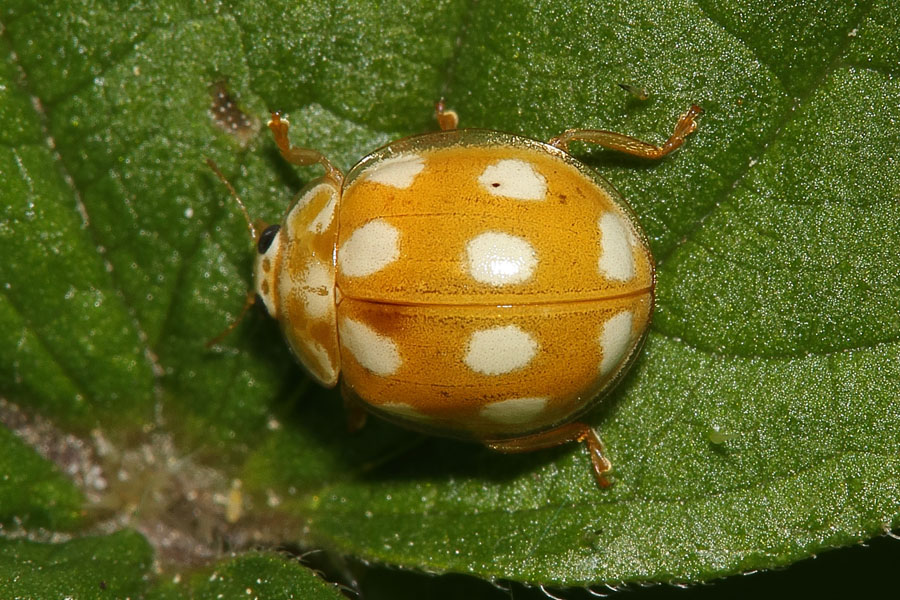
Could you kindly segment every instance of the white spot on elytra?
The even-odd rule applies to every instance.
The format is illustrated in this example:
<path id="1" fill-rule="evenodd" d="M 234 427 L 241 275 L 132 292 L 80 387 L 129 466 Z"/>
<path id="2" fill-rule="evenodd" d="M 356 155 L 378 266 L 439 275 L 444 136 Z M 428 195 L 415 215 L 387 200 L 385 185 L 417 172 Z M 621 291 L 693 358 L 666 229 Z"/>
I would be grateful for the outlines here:
<path id="1" fill-rule="evenodd" d="M 425 163 L 421 155 L 409 154 L 382 160 L 366 171 L 365 179 L 400 189 L 405 189 L 411 186 L 416 176 L 424 169 Z"/>
<path id="2" fill-rule="evenodd" d="M 300 288 L 308 318 L 315 319 L 327 316 L 334 307 L 334 284 L 332 274 L 326 265 L 318 260 L 314 260 L 309 265 L 300 284 Z"/>
<path id="3" fill-rule="evenodd" d="M 599 338 L 602 354 L 600 366 L 600 374 L 605 377 L 621 362 L 627 351 L 631 347 L 632 339 L 633 315 L 631 311 L 623 311 L 613 316 L 605 322 Z"/>
<path id="4" fill-rule="evenodd" d="M 546 179 L 534 169 L 532 165 L 525 161 L 516 159 L 506 159 L 488 166 L 479 177 L 478 181 L 481 186 L 493 195 L 523 200 L 543 200 L 546 195 Z"/>
<path id="5" fill-rule="evenodd" d="M 376 219 L 367 223 L 355 230 L 343 244 L 339 251 L 338 262 L 343 274 L 352 277 L 359 277 L 371 275 L 398 259 L 400 255 L 399 243 L 400 233 L 398 229 L 381 219 Z"/>
<path id="6" fill-rule="evenodd" d="M 545 410 L 549 401 L 548 397 L 520 397 L 491 403 L 482 408 L 481 416 L 495 422 L 512 425 L 528 424 Z"/>
<path id="7" fill-rule="evenodd" d="M 388 402 L 390 403 L 377 404 L 377 408 L 389 413 L 393 414 L 406 419 L 417 421 L 426 421 L 431 420 L 430 416 L 423 413 L 409 404 L 396 402 Z"/>
<path id="8" fill-rule="evenodd" d="M 525 239 L 501 232 L 488 231 L 478 235 L 467 243 L 466 249 L 469 273 L 479 282 L 497 286 L 508 284 L 521 283 L 531 278 L 538 263 L 535 248 Z"/>
<path id="9" fill-rule="evenodd" d="M 305 337 L 301 339 L 303 344 L 315 360 L 316 364 L 308 364 L 307 368 L 326 385 L 333 385 L 337 379 L 337 371 L 328 353 L 323 346 L 314 340 Z"/>
<path id="10" fill-rule="evenodd" d="M 632 242 L 633 238 L 627 226 L 619 215 L 613 212 L 605 212 L 598 222 L 598 226 L 601 234 L 598 267 L 600 273 L 611 279 L 622 281 L 627 281 L 634 277 L 635 271 L 634 258 L 632 248 Z"/>
<path id="11" fill-rule="evenodd" d="M 390 376 L 398 370 L 402 362 L 397 346 L 391 339 L 378 333 L 363 323 L 345 317 L 340 324 L 339 333 L 342 346 L 351 353 L 360 365 L 379 376 Z"/>
<path id="12" fill-rule="evenodd" d="M 511 372 L 524 367 L 534 358 L 538 350 L 538 343 L 531 335 L 516 325 L 508 325 L 484 330 L 476 331 L 469 340 L 464 359 L 465 364 L 474 371 L 487 375 L 499 375 Z"/>
<path id="13" fill-rule="evenodd" d="M 318 234 L 321 233 L 328 228 L 332 221 L 334 216 L 337 200 L 337 193 L 331 193 L 329 200 L 325 206 L 310 223 L 308 227 L 308 231 Z"/>

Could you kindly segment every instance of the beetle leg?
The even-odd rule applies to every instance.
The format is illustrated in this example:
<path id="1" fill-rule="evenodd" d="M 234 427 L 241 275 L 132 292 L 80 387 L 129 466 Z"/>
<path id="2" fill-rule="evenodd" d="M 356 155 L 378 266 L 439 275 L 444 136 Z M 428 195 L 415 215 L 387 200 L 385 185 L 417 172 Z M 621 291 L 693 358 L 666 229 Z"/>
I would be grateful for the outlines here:
<path id="1" fill-rule="evenodd" d="M 352 433 L 356 432 L 363 428 L 367 420 L 368 413 L 363 404 L 342 378 L 340 386 L 340 390 L 343 402 L 348 431 Z"/>
<path id="2" fill-rule="evenodd" d="M 273 112 L 271 118 L 267 124 L 273 134 L 276 144 L 285 160 L 295 165 L 304 166 L 320 163 L 326 170 L 325 176 L 335 181 L 339 184 L 343 181 L 343 174 L 322 154 L 316 150 L 294 146 L 290 142 L 288 136 L 289 123 L 286 119 L 282 119 L 280 112 Z"/>
<path id="3" fill-rule="evenodd" d="M 661 147 L 623 134 L 604 130 L 576 129 L 568 130 L 550 139 L 548 143 L 567 152 L 569 143 L 573 141 L 582 141 L 597 144 L 605 148 L 648 159 L 658 159 L 668 154 L 681 146 L 687 136 L 695 130 L 697 126 L 696 117 L 703 112 L 699 106 L 693 105 L 678 121 L 671 136 Z"/>
<path id="4" fill-rule="evenodd" d="M 484 445 L 493 450 L 506 453 L 517 453 L 549 448 L 569 442 L 583 442 L 588 449 L 592 464 L 593 475 L 599 487 L 606 488 L 611 485 L 606 476 L 612 468 L 610 461 L 605 457 L 603 443 L 593 428 L 584 423 L 574 421 L 551 430 L 522 437 L 505 440 L 486 441 Z"/>
<path id="5" fill-rule="evenodd" d="M 435 114 L 439 127 L 442 131 L 455 130 L 458 126 L 459 119 L 457 113 L 451 109 L 447 109 L 443 97 L 435 104 Z"/>

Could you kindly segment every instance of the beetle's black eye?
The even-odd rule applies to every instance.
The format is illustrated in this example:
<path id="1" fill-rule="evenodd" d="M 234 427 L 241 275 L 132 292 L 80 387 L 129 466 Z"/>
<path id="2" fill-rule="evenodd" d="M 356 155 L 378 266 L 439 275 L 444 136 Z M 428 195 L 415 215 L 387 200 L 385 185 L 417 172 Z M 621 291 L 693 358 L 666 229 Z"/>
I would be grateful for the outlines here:
<path id="1" fill-rule="evenodd" d="M 263 255 L 269 248 L 274 240 L 280 229 L 280 225 L 274 224 L 266 228 L 260 235 L 258 242 L 258 252 Z"/>

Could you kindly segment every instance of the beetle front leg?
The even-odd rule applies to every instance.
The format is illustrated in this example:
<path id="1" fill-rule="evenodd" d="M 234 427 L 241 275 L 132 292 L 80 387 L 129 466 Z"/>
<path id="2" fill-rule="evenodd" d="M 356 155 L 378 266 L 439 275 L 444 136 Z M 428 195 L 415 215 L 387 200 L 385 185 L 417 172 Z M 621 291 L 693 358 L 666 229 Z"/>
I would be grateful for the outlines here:
<path id="1" fill-rule="evenodd" d="M 451 109 L 447 109 L 443 97 L 435 104 L 435 115 L 439 128 L 443 131 L 454 130 L 458 128 L 459 118 L 457 113 Z"/>
<path id="2" fill-rule="evenodd" d="M 568 130 L 549 140 L 549 144 L 568 152 L 569 143 L 573 141 L 582 141 L 597 144 L 605 148 L 648 159 L 659 159 L 678 148 L 683 144 L 686 137 L 696 129 L 697 125 L 696 119 L 703 111 L 699 106 L 694 105 L 678 120 L 672 135 L 661 147 L 620 133 L 602 130 L 578 129 Z"/>
<path id="3" fill-rule="evenodd" d="M 588 449 L 592 464 L 592 472 L 599 487 L 606 488 L 611 485 L 606 475 L 612 470 L 611 462 L 605 457 L 603 443 L 593 428 L 584 423 L 578 422 L 569 423 L 548 431 L 508 440 L 486 441 L 484 445 L 493 450 L 505 453 L 519 453 L 548 448 L 570 442 L 583 442 Z"/>
<path id="4" fill-rule="evenodd" d="M 271 118 L 267 124 L 273 134 L 276 143 L 282 156 L 290 163 L 301 166 L 320 164 L 325 168 L 325 176 L 335 181 L 339 184 L 343 181 L 343 174 L 322 154 L 315 150 L 294 146 L 290 142 L 288 136 L 289 123 L 286 119 L 282 119 L 280 112 L 273 112 Z"/>

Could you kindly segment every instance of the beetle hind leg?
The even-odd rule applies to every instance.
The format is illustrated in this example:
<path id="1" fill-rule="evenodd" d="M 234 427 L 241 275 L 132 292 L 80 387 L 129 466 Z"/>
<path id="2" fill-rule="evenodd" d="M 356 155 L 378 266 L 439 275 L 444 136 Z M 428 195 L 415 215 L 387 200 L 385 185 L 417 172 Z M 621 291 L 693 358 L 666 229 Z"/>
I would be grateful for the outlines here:
<path id="1" fill-rule="evenodd" d="M 603 442 L 593 428 L 584 423 L 575 422 L 563 425 L 554 429 L 522 437 L 505 440 L 486 441 L 484 445 L 493 450 L 505 453 L 520 453 L 548 448 L 570 442 L 583 442 L 587 448 L 591 459 L 593 475 L 599 487 L 606 488 L 611 485 L 607 477 L 612 468 L 612 464 L 605 456 Z"/>
<path id="2" fill-rule="evenodd" d="M 597 144 L 605 148 L 648 159 L 659 159 L 680 147 L 684 142 L 686 137 L 698 127 L 696 119 L 703 111 L 698 105 L 692 105 L 689 110 L 682 115 L 676 125 L 671 136 L 661 147 L 626 135 L 610 131 L 586 129 L 576 129 L 568 130 L 549 140 L 549 144 L 568 152 L 569 143 L 573 141 L 580 141 Z"/>

